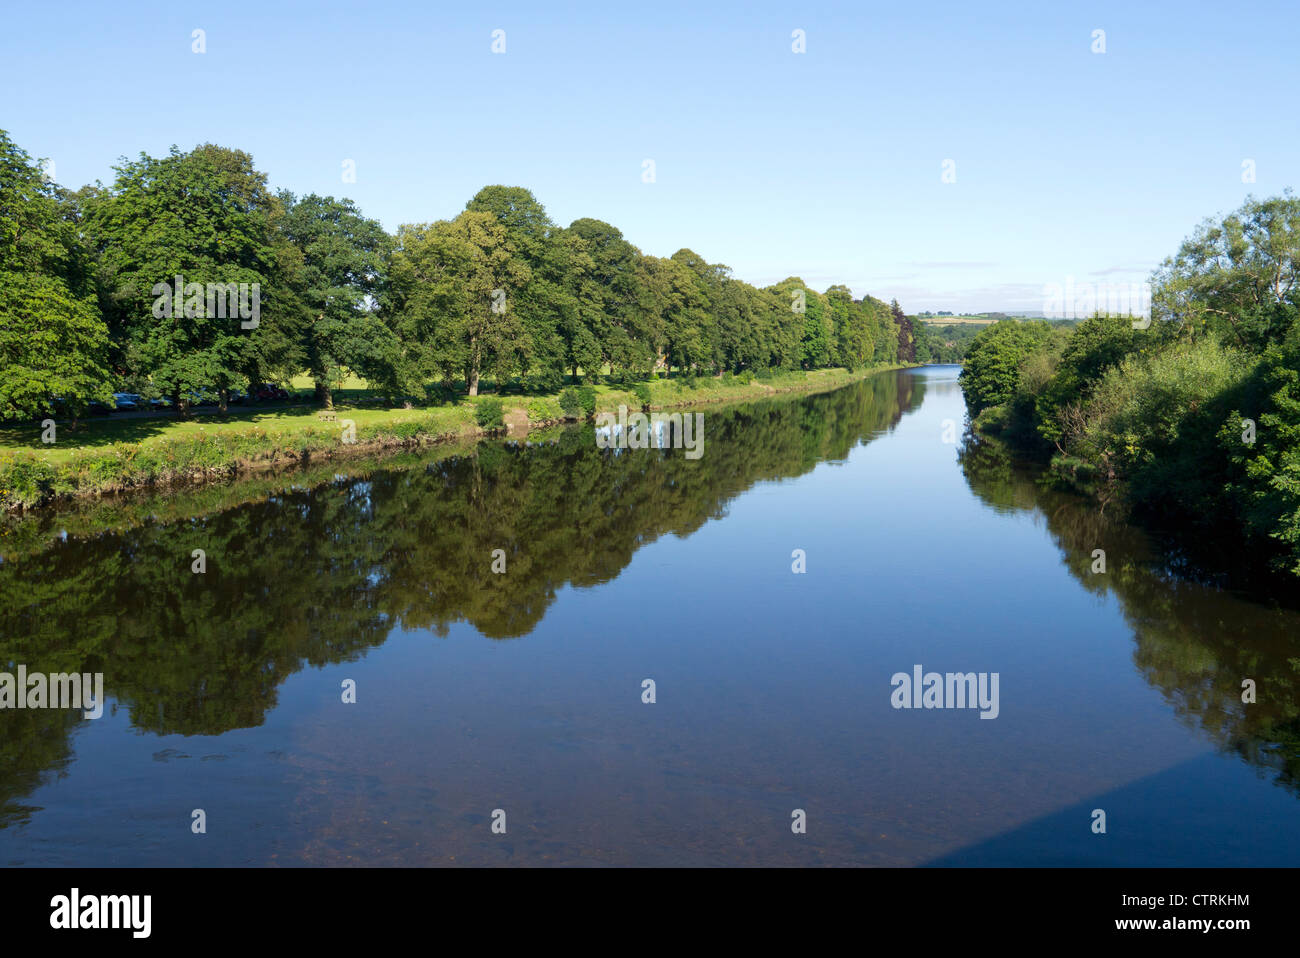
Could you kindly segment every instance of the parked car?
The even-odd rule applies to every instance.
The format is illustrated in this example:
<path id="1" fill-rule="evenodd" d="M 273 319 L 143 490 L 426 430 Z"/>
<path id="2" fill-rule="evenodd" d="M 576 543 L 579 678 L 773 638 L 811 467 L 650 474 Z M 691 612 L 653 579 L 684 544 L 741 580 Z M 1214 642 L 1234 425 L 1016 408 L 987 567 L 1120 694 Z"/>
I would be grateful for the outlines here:
<path id="1" fill-rule="evenodd" d="M 217 405 L 218 401 L 217 395 L 212 391 L 205 389 L 196 389 L 191 391 L 190 396 L 190 402 L 192 406 L 208 406 Z"/>
<path id="2" fill-rule="evenodd" d="M 277 401 L 287 401 L 290 397 L 288 391 L 274 384 L 264 383 L 255 385 L 250 387 L 249 394 L 257 402 Z"/>
<path id="3" fill-rule="evenodd" d="M 170 399 L 163 397 L 158 397 L 150 400 L 149 401 L 151 408 L 155 410 L 169 409 L 174 405 Z"/>
<path id="4" fill-rule="evenodd" d="M 113 394 L 115 409 L 127 411 L 134 410 L 142 403 L 141 395 L 132 393 L 119 392 Z"/>

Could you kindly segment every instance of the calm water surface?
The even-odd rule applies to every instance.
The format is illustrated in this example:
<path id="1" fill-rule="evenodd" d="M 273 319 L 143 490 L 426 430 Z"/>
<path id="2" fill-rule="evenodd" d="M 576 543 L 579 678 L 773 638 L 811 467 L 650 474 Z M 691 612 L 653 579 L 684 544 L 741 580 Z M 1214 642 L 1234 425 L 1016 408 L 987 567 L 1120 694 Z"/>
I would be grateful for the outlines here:
<path id="1" fill-rule="evenodd" d="M 688 461 L 681 450 L 599 451 L 589 427 L 531 444 L 500 442 L 160 498 L 94 504 L 6 527 L 0 550 L 0 670 L 103 672 L 110 705 L 98 721 L 55 710 L 0 711 L 0 864 L 333 865 L 347 864 L 872 865 L 1300 865 L 1300 616 L 1171 577 L 1140 534 L 1081 500 L 1044 490 L 995 451 L 942 442 L 946 421 L 964 417 L 955 366 L 880 374 L 832 394 L 705 411 L 704 457 Z M 890 677 L 919 663 L 926 671 L 999 672 L 1000 715 L 987 721 L 970 709 L 892 709 Z M 492 810 L 506 810 L 507 834 L 491 834 Z M 807 811 L 807 835 L 791 833 L 794 808 Z M 206 811 L 207 834 L 190 833 L 192 810 Z M 506 550 L 507 574 L 492 574 L 492 549 Z M 194 548 L 207 551 L 207 573 L 190 572 Z M 1107 834 L 1090 831 L 1095 808 L 1107 812 Z M 1107 573 L 1090 572 L 1097 548 L 1107 550 Z M 1240 701 L 1245 678 L 1257 683 L 1257 703 Z M 807 573 L 791 572 L 793 550 L 805 550 Z M 340 701 L 344 680 L 356 682 L 356 705 Z M 645 678 L 656 682 L 656 704 L 641 702 Z"/>

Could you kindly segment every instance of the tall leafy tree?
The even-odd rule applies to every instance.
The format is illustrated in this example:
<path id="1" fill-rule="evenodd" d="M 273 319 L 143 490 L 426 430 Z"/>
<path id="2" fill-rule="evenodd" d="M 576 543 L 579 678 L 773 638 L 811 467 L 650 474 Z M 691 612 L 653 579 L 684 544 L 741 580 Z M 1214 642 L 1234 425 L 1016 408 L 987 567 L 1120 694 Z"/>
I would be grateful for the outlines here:
<path id="1" fill-rule="evenodd" d="M 299 199 L 286 192 L 280 195 L 285 210 L 278 227 L 295 251 L 289 278 L 295 297 L 307 313 L 301 325 L 303 332 L 301 351 L 314 382 L 317 400 L 332 407 L 332 392 L 351 369 L 372 383 L 387 385 L 394 393 L 398 390 L 396 370 L 399 350 L 396 334 L 380 320 L 375 298 L 384 281 L 390 239 L 377 221 L 363 217 L 351 200 L 310 194 Z"/>
<path id="2" fill-rule="evenodd" d="M 897 328 L 898 343 L 897 354 L 898 359 L 905 362 L 916 362 L 915 332 L 911 321 L 904 313 L 897 300 L 891 300 L 890 310 L 894 323 Z"/>
<path id="3" fill-rule="evenodd" d="M 568 278 L 584 269 L 583 251 L 575 247 L 567 233 L 553 222 L 544 207 L 528 189 L 514 186 L 491 185 L 483 188 L 466 204 L 466 211 L 491 214 L 505 231 L 506 241 L 512 255 L 528 266 L 528 278 L 509 292 L 509 306 L 523 327 L 529 353 L 528 370 L 533 373 L 535 384 L 550 391 L 561 387 L 568 350 L 564 331 L 571 327 L 578 310 Z"/>
<path id="4" fill-rule="evenodd" d="M 525 371 L 530 359 L 529 344 L 516 311 L 511 308 L 511 292 L 524 287 L 532 276 L 530 268 L 511 248 L 505 227 L 491 213 L 466 211 L 455 219 L 424 226 L 401 226 L 391 265 L 393 301 L 399 332 L 406 339 L 406 367 L 417 375 L 439 374 L 444 378 L 463 377 L 469 395 L 477 396 L 481 377 L 485 372 L 499 379 Z"/>
<path id="5" fill-rule="evenodd" d="M 593 373 L 604 361 L 621 370 L 649 369 L 653 364 L 652 339 L 643 305 L 641 286 L 647 281 L 642 266 L 640 253 L 614 226 L 599 220 L 584 217 L 571 224 L 567 232 L 579 253 L 570 276 L 572 294 L 577 307 L 576 320 L 564 331 L 570 366 L 582 365 Z M 600 361 L 590 365 L 597 351 Z"/>
<path id="6" fill-rule="evenodd" d="M 176 398 L 179 411 L 185 413 L 191 391 L 215 388 L 224 399 L 230 389 L 278 371 L 296 372 L 301 363 L 299 326 L 303 315 L 285 275 L 287 244 L 277 240 L 274 224 L 282 209 L 248 154 L 206 143 L 185 154 L 174 147 L 166 157 L 122 162 L 112 187 L 90 190 L 85 203 L 85 231 L 97 258 L 103 307 L 127 372 L 151 382 L 153 389 Z M 209 298 L 208 285 L 227 292 Z"/>
<path id="7" fill-rule="evenodd" d="M 87 258 L 78 238 L 74 208 L 65 193 L 48 181 L 32 158 L 0 129 L 0 419 L 30 418 L 47 412 L 56 397 L 75 419 L 91 401 L 111 402 L 111 375 L 108 363 L 108 333 L 89 281 Z"/>
<path id="8" fill-rule="evenodd" d="M 1251 196 L 1239 209 L 1218 221 L 1207 220 L 1180 247 L 1175 255 L 1165 260 L 1153 278 L 1152 313 L 1154 320 L 1176 320 L 1191 334 L 1209 328 L 1233 344 L 1257 350 L 1282 340 L 1300 312 L 1300 199 L 1289 192 L 1262 201 Z"/>

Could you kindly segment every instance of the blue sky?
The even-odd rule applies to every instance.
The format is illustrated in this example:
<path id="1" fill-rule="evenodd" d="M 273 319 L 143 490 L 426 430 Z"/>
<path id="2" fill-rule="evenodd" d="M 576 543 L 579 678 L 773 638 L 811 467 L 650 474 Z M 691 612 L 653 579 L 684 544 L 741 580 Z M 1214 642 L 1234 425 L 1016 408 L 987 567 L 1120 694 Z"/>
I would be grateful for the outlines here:
<path id="1" fill-rule="evenodd" d="M 645 252 L 664 256 L 686 246 L 759 286 L 796 274 L 820 290 L 836 281 L 915 310 L 1037 309 L 1048 283 L 1126 283 L 1143 279 L 1204 217 L 1300 184 L 1298 3 L 1140 3 L 606 3 L 172 2 L 28 4 L 6 10 L 0 52 L 7 69 L 0 126 L 33 155 L 50 158 L 64 186 L 110 179 L 117 158 L 209 141 L 249 151 L 275 188 L 349 196 L 386 226 L 452 217 L 483 184 L 528 186 L 562 225 L 585 215 L 609 221 Z M 806 32 L 806 54 L 791 52 L 795 29 Z M 205 30 L 206 53 L 192 53 L 194 29 Z M 505 54 L 490 51 L 495 29 L 505 30 Z M 355 161 L 356 183 L 342 182 L 343 161 Z M 1256 183 L 1242 183 L 1244 160 L 1255 162 Z M 942 182 L 943 161 L 954 161 L 956 182 Z M 1105 53 L 1091 52 L 1097 29 L 1105 30 Z M 655 162 L 655 183 L 642 182 L 645 159 Z"/>

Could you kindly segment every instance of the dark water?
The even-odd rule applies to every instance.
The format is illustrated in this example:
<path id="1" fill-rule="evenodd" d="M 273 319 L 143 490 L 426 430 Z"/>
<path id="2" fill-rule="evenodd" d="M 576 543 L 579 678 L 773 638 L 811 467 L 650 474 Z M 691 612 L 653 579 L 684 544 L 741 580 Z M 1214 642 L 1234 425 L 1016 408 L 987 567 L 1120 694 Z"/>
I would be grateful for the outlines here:
<path id="1" fill-rule="evenodd" d="M 996 452 L 943 441 L 946 421 L 964 418 L 953 366 L 879 375 L 830 395 L 705 411 L 704 457 L 691 461 L 679 450 L 599 451 L 589 428 L 534 445 L 494 443 L 236 487 L 98 504 L 5 528 L 0 566 L 0 670 L 103 672 L 109 707 L 97 721 L 62 710 L 0 710 L 0 865 L 404 864 L 956 864 L 1289 865 L 1300 863 L 1300 616 L 1170 577 L 1139 534 L 1083 501 L 1043 490 Z M 924 670 L 999 673 L 999 715 L 989 721 L 973 709 L 893 709 L 891 675 Z M 208 572 L 191 573 L 191 550 L 206 550 Z M 205 810 L 207 834 L 191 833 L 192 810 Z M 806 811 L 807 834 L 792 833 L 792 810 Z M 1093 549 L 1106 550 L 1107 572 L 1092 574 Z M 506 551 L 507 573 L 492 573 L 493 549 Z M 1256 703 L 1242 703 L 1242 679 L 1256 682 Z M 493 810 L 505 810 L 506 834 L 492 834 Z M 1106 834 L 1093 834 L 1093 809 L 1106 811 Z M 642 680 L 655 680 L 656 703 L 642 703 Z M 356 681 L 356 704 L 341 702 L 344 680 Z M 792 573 L 794 549 L 806 552 L 806 574 Z"/>

